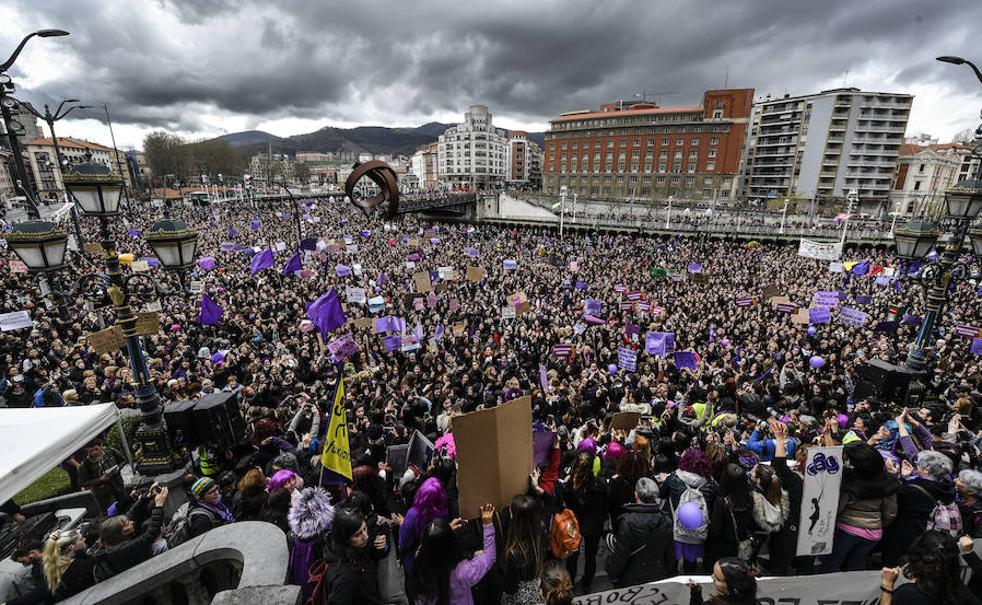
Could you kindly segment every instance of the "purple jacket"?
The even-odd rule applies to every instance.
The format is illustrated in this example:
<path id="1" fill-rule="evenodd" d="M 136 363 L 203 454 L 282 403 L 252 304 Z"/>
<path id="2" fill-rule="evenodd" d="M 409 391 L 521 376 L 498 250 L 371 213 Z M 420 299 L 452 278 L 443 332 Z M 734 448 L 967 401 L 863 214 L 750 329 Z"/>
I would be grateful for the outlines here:
<path id="1" fill-rule="evenodd" d="M 904 457 L 908 459 L 911 463 L 915 463 L 919 450 L 910 435 L 898 437 L 898 442 L 903 451 Z M 930 432 L 922 424 L 918 424 L 912 427 L 913 432 L 920 440 L 925 449 L 931 449 L 934 443 L 934 439 Z"/>
<path id="2" fill-rule="evenodd" d="M 479 582 L 484 577 L 496 560 L 495 530 L 493 524 L 483 525 L 483 550 L 475 553 L 472 559 L 461 560 L 452 573 L 450 580 L 450 605 L 473 605 L 471 588 Z M 416 598 L 416 605 L 435 605 L 436 597 L 429 598 Z"/>

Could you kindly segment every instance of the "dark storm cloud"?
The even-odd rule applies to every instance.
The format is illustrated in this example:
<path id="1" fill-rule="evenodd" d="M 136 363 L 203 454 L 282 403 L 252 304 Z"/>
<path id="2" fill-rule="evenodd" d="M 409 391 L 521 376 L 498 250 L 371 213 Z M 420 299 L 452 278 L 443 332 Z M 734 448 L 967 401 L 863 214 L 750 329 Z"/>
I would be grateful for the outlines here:
<path id="1" fill-rule="evenodd" d="M 976 0 L 954 0 L 938 4 L 912 0 L 691 2 L 567 1 L 469 3 L 364 1 L 356 3 L 331 3 L 290 0 L 274 3 L 248 0 L 148 0 L 126 3 L 70 0 L 15 2 L 19 22 L 38 27 L 58 25 L 73 32 L 60 46 L 79 69 L 24 94 L 40 100 L 72 95 L 88 101 L 113 103 L 115 120 L 141 125 L 192 130 L 209 129 L 205 114 L 235 113 L 259 120 L 298 117 L 326 120 L 416 122 L 440 112 L 460 113 L 470 102 L 486 103 L 496 115 L 540 123 L 564 111 L 591 107 L 648 90 L 666 104 L 698 104 L 705 89 L 724 86 L 756 88 L 758 95 L 815 92 L 821 83 L 848 81 L 850 72 L 882 75 L 880 89 L 900 92 L 913 83 L 944 83 L 970 95 L 978 86 L 967 71 L 934 62 L 935 54 L 973 55 L 972 29 L 982 18 L 982 5 Z M 0 35 L 4 47 L 15 43 L 9 32 Z M 55 25 L 48 15 L 60 15 Z"/>

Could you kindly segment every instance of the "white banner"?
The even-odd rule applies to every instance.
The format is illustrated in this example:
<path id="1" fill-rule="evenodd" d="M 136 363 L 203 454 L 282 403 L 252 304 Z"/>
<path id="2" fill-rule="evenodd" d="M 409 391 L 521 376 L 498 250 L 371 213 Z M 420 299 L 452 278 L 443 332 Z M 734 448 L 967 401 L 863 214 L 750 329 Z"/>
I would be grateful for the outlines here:
<path id="1" fill-rule="evenodd" d="M 366 302 L 366 293 L 364 288 L 352 287 L 346 287 L 346 292 L 347 302 L 354 303 L 358 303 L 362 304 Z"/>
<path id="2" fill-rule="evenodd" d="M 22 311 L 0 314 L 0 331 L 4 332 L 24 328 L 32 328 L 33 326 L 29 311 L 23 309 Z"/>
<path id="3" fill-rule="evenodd" d="M 842 473 L 842 445 L 831 447 L 809 447 L 806 462 L 796 555 L 824 555 L 832 552 Z"/>
<path id="4" fill-rule="evenodd" d="M 845 572 L 832 575 L 762 578 L 758 579 L 757 603 L 767 605 L 825 605 L 876 603 L 880 596 L 880 571 Z M 690 601 L 690 589 L 686 583 L 690 577 L 702 587 L 703 599 L 707 602 L 716 593 L 710 576 L 679 576 L 671 579 L 576 597 L 573 601 L 574 605 L 687 605 Z"/>
<path id="5" fill-rule="evenodd" d="M 840 257 L 842 249 L 842 243 L 817 242 L 803 239 L 800 242 L 798 254 L 800 256 L 821 260 L 836 260 Z"/>
<path id="6" fill-rule="evenodd" d="M 504 320 L 511 319 L 515 319 L 516 315 L 516 308 L 510 305 L 506 305 L 501 307 L 501 319 Z"/>

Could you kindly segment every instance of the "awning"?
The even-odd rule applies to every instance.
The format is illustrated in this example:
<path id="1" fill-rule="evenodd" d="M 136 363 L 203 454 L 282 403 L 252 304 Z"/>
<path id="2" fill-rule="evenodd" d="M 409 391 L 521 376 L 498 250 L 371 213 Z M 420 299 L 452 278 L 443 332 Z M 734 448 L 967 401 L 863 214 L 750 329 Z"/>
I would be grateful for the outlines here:
<path id="1" fill-rule="evenodd" d="M 69 457 L 111 425 L 117 421 L 118 410 L 113 402 L 87 406 L 46 408 L 0 409 L 0 469 L 0 503 L 6 502 Z"/>

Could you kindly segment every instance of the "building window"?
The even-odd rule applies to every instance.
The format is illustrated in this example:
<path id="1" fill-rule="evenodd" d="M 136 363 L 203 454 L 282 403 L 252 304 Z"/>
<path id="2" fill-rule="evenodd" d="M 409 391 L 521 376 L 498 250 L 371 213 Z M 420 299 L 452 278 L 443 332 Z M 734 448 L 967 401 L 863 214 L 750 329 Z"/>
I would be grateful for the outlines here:
<path id="1" fill-rule="evenodd" d="M 704 180 L 704 185 L 712 185 L 713 181 L 713 178 L 711 177 L 705 177 Z"/>
<path id="2" fill-rule="evenodd" d="M 667 137 L 663 137 L 662 140 L 662 145 L 668 145 L 669 143 L 669 138 Z"/>
<path id="3" fill-rule="evenodd" d="M 712 198 L 712 189 L 703 189 L 702 194 L 703 198 Z"/>
<path id="4" fill-rule="evenodd" d="M 709 158 L 713 158 L 717 157 L 717 150 L 715 149 L 710 149 L 707 154 Z"/>
<path id="5" fill-rule="evenodd" d="M 676 139 L 676 145 L 684 145 L 684 139 L 680 138 Z"/>
<path id="6" fill-rule="evenodd" d="M 925 163 L 924 165 L 923 163 L 919 165 L 919 169 L 918 172 L 920 173 L 924 173 L 925 169 Z"/>
<path id="7" fill-rule="evenodd" d="M 660 162 L 658 166 L 658 172 L 661 173 L 665 173 L 667 169 L 667 164 L 664 162 Z"/>
<path id="8" fill-rule="evenodd" d="M 914 188 L 912 188 L 916 191 L 920 190 L 921 182 L 922 181 L 916 181 L 914 184 Z"/>
<path id="9" fill-rule="evenodd" d="M 716 168 L 716 162 L 712 161 L 706 163 L 706 169 L 710 171 L 715 170 Z"/>
<path id="10" fill-rule="evenodd" d="M 696 173 L 696 164 L 697 163 L 693 162 L 692 163 L 688 163 L 687 168 L 687 173 L 692 174 Z"/>
<path id="11" fill-rule="evenodd" d="M 690 144 L 694 146 L 698 146 L 700 143 L 700 139 L 698 138 L 692 138 L 690 142 Z"/>
<path id="12" fill-rule="evenodd" d="M 710 145 L 714 145 L 714 146 L 719 144 L 719 139 L 715 137 L 714 137 L 710 139 Z"/>
<path id="13" fill-rule="evenodd" d="M 679 162 L 674 162 L 672 166 L 672 172 L 675 173 L 680 173 L 681 171 L 681 163 Z"/>

